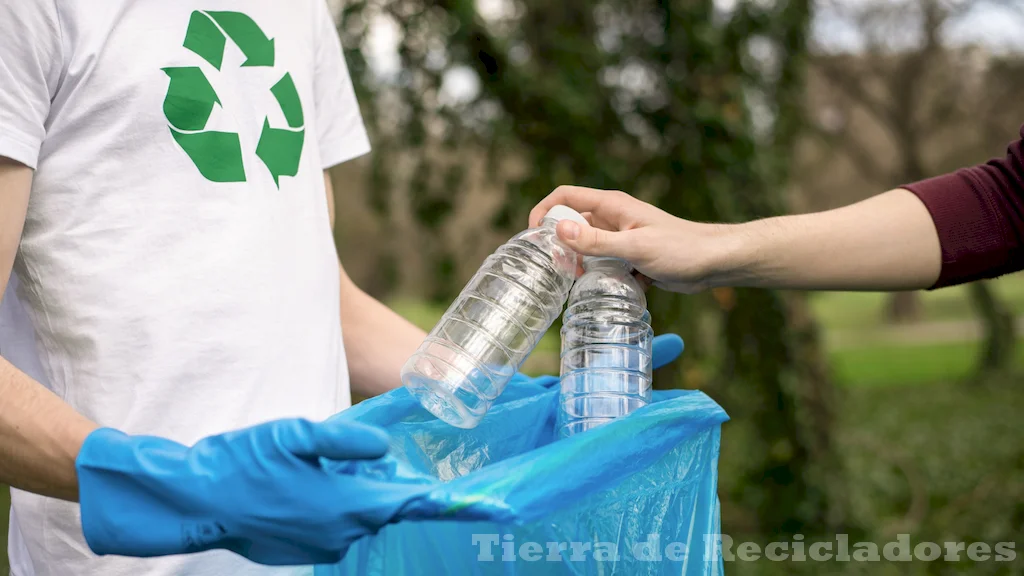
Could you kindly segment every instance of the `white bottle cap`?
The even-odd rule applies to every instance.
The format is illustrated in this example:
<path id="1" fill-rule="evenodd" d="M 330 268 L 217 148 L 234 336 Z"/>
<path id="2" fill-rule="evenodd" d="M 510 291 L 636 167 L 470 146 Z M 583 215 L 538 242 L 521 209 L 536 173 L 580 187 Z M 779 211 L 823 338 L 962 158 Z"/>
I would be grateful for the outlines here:
<path id="1" fill-rule="evenodd" d="M 589 225 L 586 219 L 579 213 L 568 206 L 560 205 L 554 205 L 543 218 L 550 218 L 556 220 L 556 221 L 569 220 L 585 225 Z"/>

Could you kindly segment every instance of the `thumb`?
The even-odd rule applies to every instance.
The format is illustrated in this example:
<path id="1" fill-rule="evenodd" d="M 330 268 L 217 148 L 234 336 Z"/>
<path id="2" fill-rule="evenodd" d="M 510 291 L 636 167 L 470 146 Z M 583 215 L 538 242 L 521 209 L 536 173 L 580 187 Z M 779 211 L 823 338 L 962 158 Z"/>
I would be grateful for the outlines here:
<path id="1" fill-rule="evenodd" d="M 606 256 L 620 258 L 628 260 L 631 252 L 629 243 L 622 232 L 613 232 L 567 220 L 558 223 L 556 230 L 559 239 L 578 253 L 589 256 Z"/>
<path id="2" fill-rule="evenodd" d="M 388 451 L 388 436 L 382 429 L 336 418 L 317 423 L 301 419 L 282 422 L 282 426 L 278 430 L 278 438 L 284 448 L 301 458 L 316 458 L 321 457 L 333 460 L 362 459 L 374 459 L 382 457 Z"/>

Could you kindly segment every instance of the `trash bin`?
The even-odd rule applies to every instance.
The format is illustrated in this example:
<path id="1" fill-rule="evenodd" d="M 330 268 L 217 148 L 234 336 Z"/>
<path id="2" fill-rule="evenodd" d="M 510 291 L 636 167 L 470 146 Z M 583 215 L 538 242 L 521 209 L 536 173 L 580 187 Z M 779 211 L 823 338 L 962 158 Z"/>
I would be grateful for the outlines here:
<path id="1" fill-rule="evenodd" d="M 693 391 L 655 392 L 652 404 L 590 432 L 555 441 L 556 392 L 513 382 L 476 429 L 457 429 L 430 416 L 404 388 L 364 402 L 345 412 L 344 417 L 386 428 L 392 437 L 391 456 L 405 469 L 437 483 L 424 507 L 403 512 L 402 517 L 417 519 L 389 525 L 374 536 L 357 541 L 340 564 L 316 567 L 316 576 L 413 575 L 637 575 L 652 574 L 719 575 L 723 570 L 717 536 L 721 531 L 716 479 L 721 425 L 729 417 L 704 393 Z"/>

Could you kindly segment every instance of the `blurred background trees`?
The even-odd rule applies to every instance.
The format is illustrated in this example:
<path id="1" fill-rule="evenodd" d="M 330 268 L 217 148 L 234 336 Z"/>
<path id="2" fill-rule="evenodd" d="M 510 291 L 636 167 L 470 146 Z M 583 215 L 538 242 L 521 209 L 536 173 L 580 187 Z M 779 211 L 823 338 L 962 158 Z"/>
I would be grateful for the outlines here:
<path id="1" fill-rule="evenodd" d="M 613 0 L 346 0 L 338 3 L 339 31 L 375 149 L 370 157 L 338 168 L 339 244 L 348 269 L 358 283 L 428 329 L 488 253 L 525 225 L 528 208 L 561 183 L 625 190 L 676 215 L 696 220 L 733 221 L 840 206 L 906 183 L 1000 155 L 1024 119 L 1020 46 L 992 39 L 993 21 L 1023 14 L 1015 1 L 690 0 L 665 2 Z M 684 361 L 656 378 L 659 386 L 701 388 L 720 401 L 734 419 L 724 429 L 721 487 L 725 531 L 753 538 L 842 531 L 883 539 L 901 530 L 930 537 L 1007 538 L 1024 530 L 1024 505 L 995 505 L 999 499 L 1024 502 L 1024 436 L 1009 425 L 1024 402 L 1019 386 L 969 387 L 981 373 L 1012 379 L 1024 356 L 1013 337 L 1018 314 L 1024 312 L 1024 281 L 1010 280 L 924 294 L 808 294 L 723 289 L 695 297 L 650 292 L 650 307 L 659 332 L 678 331 L 688 343 Z M 557 372 L 557 335 L 551 334 L 526 365 L 533 372 Z"/>
<path id="2" fill-rule="evenodd" d="M 487 17 L 472 0 L 452 0 L 429 3 L 382 0 L 347 4 L 341 27 L 346 47 L 366 47 L 367 13 L 388 14 L 397 27 L 399 67 L 395 81 L 383 85 L 375 69 L 360 65 L 352 67 L 379 142 L 369 175 L 378 213 L 388 219 L 395 194 L 407 193 L 410 224 L 432 238 L 461 226 L 457 211 L 467 203 L 464 160 L 477 155 L 480 169 L 492 174 L 500 202 L 476 218 L 504 238 L 523 226 L 530 208 L 559 184 L 572 183 L 599 188 L 627 190 L 675 214 L 708 221 L 742 221 L 786 212 L 784 195 L 790 152 L 800 129 L 809 1 L 794 1 L 773 6 L 742 2 L 726 13 L 711 2 L 537 1 L 502 4 L 508 11 Z M 756 426 L 743 492 L 735 496 L 757 511 L 757 526 L 764 531 L 796 530 L 838 521 L 829 492 L 842 493 L 832 452 L 832 386 L 810 314 L 791 314 L 788 309 L 807 305 L 801 296 L 743 289 L 727 295 L 728 304 L 709 308 L 706 301 L 655 291 L 649 304 L 658 331 L 686 333 L 691 347 L 681 371 L 659 379 L 670 386 L 686 385 L 683 371 L 702 372 L 734 415 Z M 428 296 L 448 303 L 485 252 L 469 257 L 436 240 L 431 250 L 416 252 L 430 260 L 426 275 L 438 278 Z M 475 78 L 475 89 L 460 100 L 444 100 L 445 84 L 455 73 Z M 704 317 L 719 325 L 719 335 L 701 338 L 699 321 Z M 406 183 L 396 183 L 396 161 L 410 161 Z M 361 51 L 355 50 L 350 61 L 360 63 Z"/>
<path id="3" fill-rule="evenodd" d="M 951 3 L 938 0 L 905 0 L 881 3 L 852 3 L 830 0 L 821 5 L 847 23 L 864 48 L 853 54 L 816 50 L 810 68 L 814 81 L 812 97 L 818 101 L 819 116 L 806 123 L 808 133 L 819 138 L 822 150 L 846 156 L 867 185 L 854 197 L 862 197 L 956 169 L 968 162 L 980 162 L 999 148 L 999 141 L 1012 138 L 1013 124 L 1002 111 L 1021 107 L 1018 92 L 1007 98 L 1003 73 L 994 82 L 983 73 L 989 57 L 979 47 L 947 48 L 944 30 L 969 18 L 979 8 L 976 2 Z M 969 292 L 985 331 L 985 345 L 976 370 L 982 375 L 1005 373 L 1012 365 L 1015 336 L 1014 317 L 984 281 L 972 285 Z M 914 292 L 893 293 L 884 311 L 889 322 L 914 322 L 922 319 L 921 295 Z M 1003 116 L 997 120 L 987 118 L 994 112 Z"/>

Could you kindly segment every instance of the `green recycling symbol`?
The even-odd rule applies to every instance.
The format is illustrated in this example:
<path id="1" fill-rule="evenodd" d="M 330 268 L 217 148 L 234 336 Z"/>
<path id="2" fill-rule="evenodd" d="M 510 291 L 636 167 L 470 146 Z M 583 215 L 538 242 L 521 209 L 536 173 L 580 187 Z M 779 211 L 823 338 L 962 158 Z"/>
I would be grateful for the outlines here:
<path id="1" fill-rule="evenodd" d="M 171 78 L 163 106 L 172 136 L 206 179 L 215 182 L 246 182 L 239 134 L 205 129 L 215 105 L 222 105 L 219 97 L 200 67 L 169 67 L 162 70 Z M 269 39 L 249 16 L 238 12 L 194 11 L 191 15 L 183 46 L 198 55 L 220 72 L 228 37 L 237 45 L 246 58 L 241 67 L 273 67 L 275 60 L 275 40 Z M 281 176 L 295 176 L 298 171 L 304 140 L 304 116 L 298 93 L 290 73 L 286 72 L 270 90 L 284 115 L 288 128 L 273 128 L 266 116 L 255 153 L 268 169 L 279 188 Z"/>

